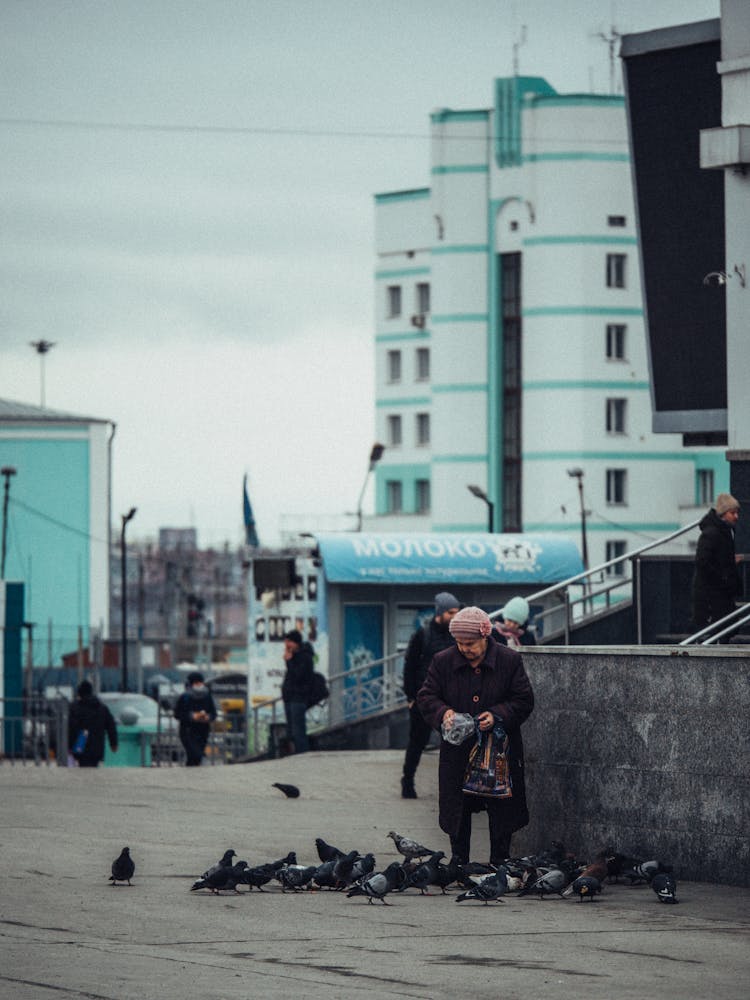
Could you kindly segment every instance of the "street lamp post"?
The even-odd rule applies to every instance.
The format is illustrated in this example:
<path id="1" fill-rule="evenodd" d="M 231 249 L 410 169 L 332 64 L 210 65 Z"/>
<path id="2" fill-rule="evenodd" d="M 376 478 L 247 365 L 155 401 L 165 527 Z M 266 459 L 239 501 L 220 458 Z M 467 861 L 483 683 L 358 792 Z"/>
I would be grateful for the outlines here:
<path id="1" fill-rule="evenodd" d="M 370 475 L 374 470 L 381 458 L 386 447 L 379 443 L 374 443 L 371 449 L 368 468 L 361 491 L 359 496 L 356 513 L 357 519 L 357 532 L 361 532 L 363 519 L 362 506 L 364 495 Z"/>
<path id="2" fill-rule="evenodd" d="M 30 346 L 33 346 L 40 358 L 40 404 L 43 409 L 46 401 L 45 386 L 45 355 L 55 346 L 55 342 L 51 342 L 45 339 L 41 339 L 37 341 L 30 342 Z"/>
<path id="3" fill-rule="evenodd" d="M 126 515 L 121 515 L 122 524 L 120 541 L 121 557 L 121 646 L 122 656 L 121 679 L 121 688 L 123 692 L 127 692 L 128 684 L 127 613 L 126 568 L 126 527 L 128 523 L 135 515 L 137 510 L 134 506 Z"/>
<path id="4" fill-rule="evenodd" d="M 5 479 L 4 489 L 3 510 L 2 535 L 2 547 L 0 557 L 0 579 L 5 579 L 5 570 L 7 546 L 7 522 L 9 498 L 10 486 L 10 479 L 18 472 L 15 468 L 10 466 L 6 466 L 0 469 L 0 473 Z"/>
<path id="5" fill-rule="evenodd" d="M 567 470 L 568 476 L 577 480 L 579 496 L 580 506 L 581 536 L 581 544 L 582 558 L 584 570 L 588 570 L 587 530 L 586 526 L 587 512 L 585 508 L 583 483 L 584 473 L 583 469 L 577 467 Z"/>
<path id="6" fill-rule="evenodd" d="M 481 489 L 478 485 L 467 485 L 467 488 L 471 494 L 480 499 L 487 505 L 488 511 L 488 529 L 489 533 L 494 533 L 494 503 L 490 500 L 485 491 Z"/>

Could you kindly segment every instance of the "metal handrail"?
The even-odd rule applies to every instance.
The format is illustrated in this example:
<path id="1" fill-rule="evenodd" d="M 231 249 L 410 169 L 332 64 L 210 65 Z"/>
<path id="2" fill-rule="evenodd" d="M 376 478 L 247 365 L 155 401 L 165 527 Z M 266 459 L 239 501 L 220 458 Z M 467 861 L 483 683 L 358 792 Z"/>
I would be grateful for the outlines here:
<path id="1" fill-rule="evenodd" d="M 543 618 L 565 609 L 565 623 L 564 627 L 565 645 L 569 643 L 573 607 L 581 604 L 584 608 L 592 603 L 594 598 L 607 593 L 607 607 L 609 607 L 609 593 L 632 582 L 632 578 L 625 577 L 597 591 L 588 589 L 593 586 L 595 576 L 601 574 L 602 580 L 606 571 L 612 567 L 628 562 L 636 562 L 636 591 L 638 644 L 642 644 L 642 630 L 640 590 L 640 557 L 646 552 L 664 545 L 697 527 L 700 523 L 701 517 L 689 524 L 665 536 L 647 543 L 637 548 L 527 596 L 526 600 L 530 603 L 564 590 L 564 599 L 559 603 L 543 610 L 535 617 Z M 570 599 L 569 588 L 574 585 L 580 585 L 583 589 L 583 596 Z M 497 619 L 502 613 L 502 608 L 490 613 L 490 619 Z"/>
<path id="2" fill-rule="evenodd" d="M 749 605 L 745 603 L 739 606 L 717 621 L 712 623 L 680 642 L 680 646 L 696 644 L 701 638 L 706 637 L 700 645 L 709 645 L 717 641 L 733 631 L 739 626 L 750 621 Z M 719 632 L 712 634 L 714 630 L 724 626 Z"/>

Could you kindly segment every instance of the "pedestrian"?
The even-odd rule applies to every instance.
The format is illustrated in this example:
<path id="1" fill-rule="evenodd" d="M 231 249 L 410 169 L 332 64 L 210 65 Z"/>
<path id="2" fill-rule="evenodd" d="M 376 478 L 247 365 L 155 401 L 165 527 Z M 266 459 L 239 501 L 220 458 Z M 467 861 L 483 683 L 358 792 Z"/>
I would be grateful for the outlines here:
<path id="1" fill-rule="evenodd" d="M 425 680 L 428 667 L 434 655 L 440 651 L 454 645 L 455 641 L 449 630 L 450 622 L 461 606 L 457 598 L 449 592 L 440 592 L 435 597 L 435 614 L 411 635 L 405 654 L 403 676 L 403 687 L 409 711 L 409 732 L 401 782 L 402 798 L 417 799 L 414 779 L 422 754 L 430 739 L 432 728 L 424 719 L 416 703 L 417 694 Z"/>
<path id="2" fill-rule="evenodd" d="M 474 735 L 457 746 L 441 738 L 439 766 L 439 825 L 450 838 L 452 854 L 460 863 L 470 861 L 472 814 L 485 810 L 488 814 L 491 864 L 498 865 L 509 856 L 512 833 L 528 824 L 529 818 L 525 793 L 523 747 L 520 728 L 533 709 L 534 695 L 520 653 L 491 640 L 492 623 L 488 615 L 476 606 L 461 609 L 451 620 L 450 631 L 457 644 L 435 655 L 416 699 L 421 712 L 432 727 L 449 731 L 456 722 L 457 712 L 474 718 L 480 734 L 507 733 L 507 755 L 510 783 L 502 798 L 464 792 L 470 754 L 477 741 Z"/>
<path id="3" fill-rule="evenodd" d="M 734 531 L 739 518 L 740 503 L 729 493 L 720 493 L 716 499 L 715 505 L 702 518 L 699 525 L 700 533 L 696 551 L 693 585 L 693 622 L 697 631 L 723 618 L 735 609 L 735 597 L 741 593 L 741 580 L 737 564 L 742 558 L 735 553 Z"/>
<path id="4" fill-rule="evenodd" d="M 290 753 L 303 753 L 308 751 L 309 743 L 306 728 L 306 715 L 311 694 L 314 666 L 314 654 L 311 644 L 303 640 L 302 634 L 296 628 L 285 633 L 283 658 L 286 663 L 286 671 L 281 690 L 286 720 L 287 738 L 290 744 Z"/>
<path id="5" fill-rule="evenodd" d="M 501 620 L 495 622 L 493 636 L 495 640 L 513 649 L 520 649 L 524 646 L 536 645 L 536 639 L 533 633 L 528 629 L 528 622 L 530 615 L 529 603 L 522 596 L 515 596 L 509 600 L 501 611 Z"/>
<path id="6" fill-rule="evenodd" d="M 83 679 L 78 686 L 76 699 L 70 707 L 68 722 L 68 744 L 70 753 L 80 767 L 97 767 L 104 758 L 105 752 L 105 732 L 112 752 L 118 752 L 118 735 L 115 721 L 108 707 L 95 696 L 91 682 Z"/>
<path id="7" fill-rule="evenodd" d="M 179 736 L 186 754 L 186 766 L 200 766 L 203 758 L 210 731 L 211 723 L 216 719 L 217 713 L 213 697 L 201 672 L 193 671 L 187 675 L 185 691 L 179 696 L 174 709 L 174 716 L 179 722 Z"/>

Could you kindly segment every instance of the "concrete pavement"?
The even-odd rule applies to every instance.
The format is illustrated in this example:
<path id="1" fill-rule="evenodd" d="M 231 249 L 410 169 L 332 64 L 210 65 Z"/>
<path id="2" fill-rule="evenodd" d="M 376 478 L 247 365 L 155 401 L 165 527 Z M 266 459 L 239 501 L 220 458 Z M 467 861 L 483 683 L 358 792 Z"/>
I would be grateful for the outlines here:
<path id="1" fill-rule="evenodd" d="M 648 887 L 607 886 L 595 903 L 510 897 L 497 904 L 455 903 L 455 893 L 422 897 L 414 891 L 389 897 L 389 907 L 327 891 L 283 895 L 275 882 L 266 891 L 216 897 L 189 892 L 190 883 L 230 846 L 252 865 L 296 851 L 301 863 L 316 862 L 315 836 L 347 849 L 372 850 L 381 868 L 398 856 L 387 834 L 392 828 L 445 851 L 449 848 L 436 820 L 436 754 L 427 754 L 417 776 L 418 801 L 399 798 L 401 751 L 318 753 L 248 765 L 153 769 L 78 770 L 2 764 L 0 778 L 3 883 L 0 895 L 0 995 L 22 1000 L 81 997 L 102 1000 L 268 997 L 342 998 L 501 998 L 505 1000 L 620 998 L 743 1000 L 748 996 L 750 890 L 695 882 L 678 882 L 679 905 L 662 905 Z M 127 843 L 137 865 L 133 886 L 110 886 L 110 863 Z M 487 860 L 486 819 L 479 817 L 472 855 Z M 301 798 L 287 799 L 271 786 L 275 780 L 299 785 Z M 513 848 L 533 849 L 519 837 Z"/>

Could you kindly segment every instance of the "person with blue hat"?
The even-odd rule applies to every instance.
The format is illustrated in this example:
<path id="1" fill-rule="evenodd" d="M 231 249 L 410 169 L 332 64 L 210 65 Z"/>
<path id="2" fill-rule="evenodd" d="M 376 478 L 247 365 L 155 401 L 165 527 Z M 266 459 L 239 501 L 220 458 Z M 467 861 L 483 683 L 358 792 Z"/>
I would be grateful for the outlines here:
<path id="1" fill-rule="evenodd" d="M 404 658 L 403 685 L 409 709 L 409 737 L 405 755 L 401 782 L 403 798 L 412 799 L 418 798 L 414 783 L 416 771 L 422 754 L 430 739 L 431 727 L 423 718 L 416 704 L 417 693 L 424 682 L 430 662 L 436 653 L 453 645 L 454 640 L 449 630 L 450 622 L 462 606 L 458 599 L 450 592 L 440 592 L 435 597 L 435 614 L 411 636 Z"/>

